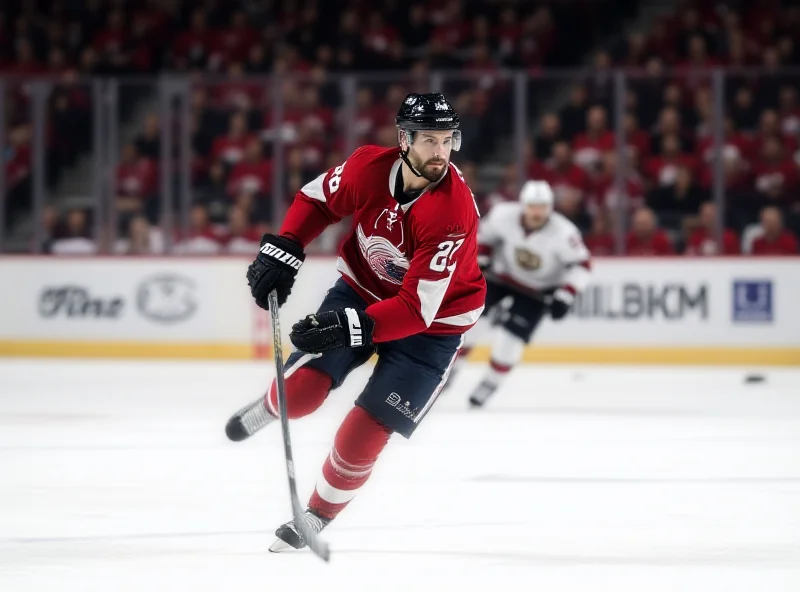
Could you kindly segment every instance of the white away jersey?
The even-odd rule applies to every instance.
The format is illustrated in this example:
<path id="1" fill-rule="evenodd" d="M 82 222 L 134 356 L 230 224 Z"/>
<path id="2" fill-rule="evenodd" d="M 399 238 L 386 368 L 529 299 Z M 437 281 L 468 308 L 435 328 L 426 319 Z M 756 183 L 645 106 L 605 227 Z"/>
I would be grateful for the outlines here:
<path id="1" fill-rule="evenodd" d="M 527 232 L 522 224 L 522 204 L 515 202 L 500 202 L 481 221 L 478 233 L 479 255 L 491 257 L 491 263 L 488 270 L 491 276 L 520 288 L 538 292 L 566 287 L 572 293 L 580 293 L 589 282 L 590 253 L 583 241 L 579 230 L 571 221 L 554 211 L 545 225 L 537 231 Z"/>

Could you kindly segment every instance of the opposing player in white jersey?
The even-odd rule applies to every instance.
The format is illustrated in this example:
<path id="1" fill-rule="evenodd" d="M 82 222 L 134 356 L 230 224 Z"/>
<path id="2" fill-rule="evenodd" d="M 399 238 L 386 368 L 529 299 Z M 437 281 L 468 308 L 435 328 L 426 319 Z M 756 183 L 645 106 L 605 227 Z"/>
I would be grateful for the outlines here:
<path id="1" fill-rule="evenodd" d="M 547 311 L 556 322 L 566 316 L 575 298 L 588 284 L 590 277 L 590 253 L 584 244 L 579 230 L 571 221 L 553 209 L 553 191 L 545 181 L 527 181 L 521 191 L 519 201 L 498 203 L 481 222 L 478 234 L 478 258 L 487 280 L 487 293 L 484 312 L 480 322 L 467 335 L 457 365 L 463 365 L 472 347 L 485 331 L 487 323 L 497 330 L 491 352 L 490 367 L 482 381 L 469 397 L 470 406 L 481 407 L 489 399 L 510 371 L 521 360 L 524 349 Z"/>

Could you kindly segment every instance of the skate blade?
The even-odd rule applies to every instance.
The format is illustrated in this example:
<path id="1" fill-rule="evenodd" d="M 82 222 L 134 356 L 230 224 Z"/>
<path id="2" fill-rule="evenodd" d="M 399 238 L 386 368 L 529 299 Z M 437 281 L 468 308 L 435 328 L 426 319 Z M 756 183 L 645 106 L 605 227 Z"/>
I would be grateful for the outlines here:
<path id="1" fill-rule="evenodd" d="M 296 551 L 296 549 L 281 539 L 279 538 L 269 547 L 269 551 L 273 553 L 279 553 L 287 551 Z"/>

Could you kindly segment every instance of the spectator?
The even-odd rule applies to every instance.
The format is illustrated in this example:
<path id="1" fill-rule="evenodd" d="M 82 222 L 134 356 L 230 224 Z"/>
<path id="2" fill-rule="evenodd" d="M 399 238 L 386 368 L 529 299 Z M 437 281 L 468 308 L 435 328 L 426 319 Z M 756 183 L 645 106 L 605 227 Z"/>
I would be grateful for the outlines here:
<path id="1" fill-rule="evenodd" d="M 760 160 L 753 164 L 753 172 L 755 179 L 755 189 L 762 196 L 773 203 L 787 204 L 796 199 L 795 193 L 798 183 L 797 169 L 793 162 L 784 156 L 784 149 L 779 138 L 774 136 L 763 139 Z"/>
<path id="2" fill-rule="evenodd" d="M 127 36 L 125 29 L 125 20 L 123 12 L 118 9 L 108 12 L 106 27 L 97 33 L 93 42 L 93 47 L 107 72 L 112 73 L 124 73 L 127 66 L 127 60 L 124 52 Z"/>
<path id="3" fill-rule="evenodd" d="M 539 133 L 535 135 L 534 143 L 533 156 L 538 160 L 544 160 L 550 156 L 552 152 L 554 144 L 565 139 L 561 132 L 561 121 L 556 113 L 551 112 L 545 114 L 541 119 Z"/>
<path id="4" fill-rule="evenodd" d="M 215 106 L 224 112 L 228 112 L 236 110 L 247 113 L 263 102 L 265 89 L 263 85 L 245 78 L 247 74 L 243 61 L 231 61 L 227 67 L 226 83 L 213 86 L 213 101 Z"/>
<path id="5" fill-rule="evenodd" d="M 580 83 L 572 87 L 568 105 L 561 110 L 559 114 L 564 137 L 570 141 L 577 135 L 585 130 L 586 120 L 586 113 L 588 106 L 588 93 L 586 87 Z"/>
<path id="6" fill-rule="evenodd" d="M 611 210 L 621 207 L 626 208 L 626 216 L 634 209 L 641 207 L 644 201 L 644 181 L 636 170 L 635 164 L 630 162 L 626 163 L 627 174 L 624 179 L 624 186 L 621 194 L 617 185 L 618 160 L 616 152 L 611 151 L 604 154 L 603 165 L 600 174 L 594 179 L 590 209 L 595 211 L 604 209 Z"/>
<path id="7" fill-rule="evenodd" d="M 115 254 L 124 255 L 159 255 L 164 253 L 165 249 L 165 243 L 163 234 L 160 229 L 152 227 L 146 217 L 138 215 L 130 219 L 128 227 L 128 236 L 118 240 L 115 246 Z"/>
<path id="8" fill-rule="evenodd" d="M 661 155 L 652 157 L 645 162 L 645 173 L 653 183 L 662 187 L 669 187 L 677 181 L 679 169 L 683 167 L 689 169 L 694 177 L 696 166 L 696 162 L 693 157 L 680 151 L 680 139 L 675 135 L 669 135 L 662 138 L 661 149 Z"/>
<path id="9" fill-rule="evenodd" d="M 606 108 L 599 106 L 594 106 L 586 113 L 586 132 L 578 135 L 574 140 L 573 145 L 575 163 L 588 171 L 593 171 L 598 168 L 602 158 L 602 154 L 615 148 L 614 134 L 608 128 Z"/>
<path id="10" fill-rule="evenodd" d="M 800 133 L 800 103 L 798 103 L 798 96 L 797 89 L 790 85 L 786 85 L 780 90 L 779 107 L 779 112 L 781 131 L 784 136 L 795 137 Z"/>
<path id="11" fill-rule="evenodd" d="M 232 196 L 245 191 L 255 194 L 261 198 L 271 194 L 272 172 L 272 164 L 262 156 L 262 144 L 258 138 L 252 138 L 246 146 L 244 158 L 233 167 L 228 181 L 227 190 L 228 194 Z"/>
<path id="12" fill-rule="evenodd" d="M 699 226 L 692 231 L 687 241 L 685 254 L 694 256 L 737 255 L 741 254 L 739 236 L 731 229 L 727 228 L 723 229 L 723 246 L 721 252 L 717 239 L 717 208 L 713 202 L 705 202 L 701 207 L 699 213 Z"/>
<path id="13" fill-rule="evenodd" d="M 651 154 L 651 140 L 650 135 L 639 127 L 638 119 L 635 113 L 631 112 L 626 112 L 623 121 L 623 128 L 625 133 L 626 143 L 626 148 L 630 151 L 635 151 L 636 156 L 640 160 L 648 158 Z"/>
<path id="14" fill-rule="evenodd" d="M 592 223 L 590 231 L 584 235 L 584 241 L 593 256 L 608 256 L 616 254 L 615 239 L 611 231 L 612 226 L 611 221 L 611 214 L 606 210 L 599 210 L 592 219 Z"/>
<path id="15" fill-rule="evenodd" d="M 120 162 L 117 168 L 116 177 L 116 189 L 117 211 L 123 214 L 137 213 L 142 211 L 146 201 L 153 197 L 157 189 L 158 175 L 155 163 L 150 159 L 140 156 L 135 144 L 128 144 L 123 149 Z"/>
<path id="16" fill-rule="evenodd" d="M 246 147 L 253 137 L 248 131 L 247 126 L 247 120 L 245 114 L 241 112 L 235 112 L 230 116 L 228 133 L 215 139 L 212 144 L 211 155 L 213 160 L 222 160 L 227 166 L 234 166 L 243 158 Z"/>
<path id="17" fill-rule="evenodd" d="M 180 231 L 176 232 L 176 243 L 174 247 L 174 253 L 178 255 L 214 255 L 220 253 L 222 248 L 220 237 L 214 230 L 210 222 L 209 212 L 204 204 L 195 204 L 190 210 L 190 227 L 187 235 Z"/>
<path id="18" fill-rule="evenodd" d="M 98 249 L 96 243 L 90 239 L 90 233 L 88 223 L 88 217 L 86 211 L 77 208 L 69 211 L 66 216 L 64 232 L 56 239 L 52 243 L 52 253 L 55 255 L 94 255 L 98 253 Z"/>
<path id="19" fill-rule="evenodd" d="M 784 228 L 783 215 L 777 207 L 772 206 L 762 209 L 760 217 L 760 235 L 752 242 L 752 254 L 758 256 L 786 256 L 798 254 L 798 242 L 796 237 L 789 231 Z"/>
<path id="20" fill-rule="evenodd" d="M 797 150 L 797 140 L 792 136 L 783 134 L 781 128 L 780 116 L 776 110 L 772 109 L 766 109 L 761 114 L 759 120 L 759 128 L 753 139 L 751 146 L 751 158 L 757 158 L 763 151 L 764 143 L 774 138 L 780 140 L 785 156 L 792 156 Z"/>
<path id="21" fill-rule="evenodd" d="M 566 217 L 577 226 L 582 233 L 587 231 L 591 225 L 591 219 L 586 210 L 586 204 L 583 198 L 583 194 L 578 189 L 570 188 L 561 188 L 556 206 L 557 211 Z"/>
<path id="22" fill-rule="evenodd" d="M 140 156 L 157 161 L 160 155 L 160 145 L 161 141 L 160 132 L 160 124 L 158 116 L 153 113 L 149 113 L 145 118 L 142 131 L 136 138 L 134 143 L 138 153 Z"/>
<path id="23" fill-rule="evenodd" d="M 585 202 L 591 190 L 591 179 L 585 170 L 573 163 L 571 151 L 568 142 L 560 141 L 554 144 L 551 159 L 544 166 L 534 160 L 529 167 L 528 174 L 529 178 L 545 180 L 550 184 L 554 192 L 556 204 L 560 201 L 562 194 L 577 192 L 579 199 Z"/>
<path id="24" fill-rule="evenodd" d="M 508 64 L 513 61 L 521 40 L 521 29 L 519 15 L 515 7 L 511 6 L 505 6 L 500 12 L 498 25 L 495 27 L 494 32 L 498 47 L 498 53 L 502 61 Z"/>
<path id="25" fill-rule="evenodd" d="M 722 153 L 724 161 L 731 161 L 739 163 L 744 159 L 750 157 L 751 141 L 748 137 L 736 131 L 733 119 L 726 117 L 724 124 L 724 133 Z M 709 130 L 709 134 L 703 134 L 698 140 L 696 147 L 696 157 L 707 167 L 713 166 L 713 161 L 716 151 L 715 139 L 713 133 Z"/>
<path id="26" fill-rule="evenodd" d="M 256 29 L 250 26 L 246 12 L 241 9 L 236 9 L 232 13 L 228 26 L 220 28 L 212 34 L 209 45 L 210 49 L 209 59 L 214 69 L 218 69 L 225 64 L 238 63 L 244 63 L 248 56 L 249 48 L 253 46 L 258 42 L 259 34 Z"/>
<path id="27" fill-rule="evenodd" d="M 593 103 L 609 106 L 612 104 L 614 92 L 614 82 L 611 68 L 613 64 L 610 54 L 606 51 L 601 50 L 595 54 L 593 62 L 592 75 L 587 84 L 590 97 Z"/>
<path id="28" fill-rule="evenodd" d="M 657 220 L 653 211 L 645 207 L 638 210 L 633 214 L 632 227 L 626 238 L 626 254 L 630 256 L 661 256 L 674 254 L 673 246 L 667 234 L 657 226 Z"/>
<path id="29" fill-rule="evenodd" d="M 671 185 L 662 185 L 650 192 L 647 197 L 647 205 L 659 214 L 662 221 L 669 227 L 675 229 L 679 228 L 686 217 L 693 215 L 697 212 L 703 202 L 708 199 L 707 193 L 696 184 L 691 169 L 685 166 L 678 166 L 676 172 L 675 184 Z"/>
<path id="30" fill-rule="evenodd" d="M 247 213 L 243 208 L 237 207 L 232 207 L 229 212 L 229 218 L 228 233 L 226 237 L 225 252 L 232 254 L 244 254 L 254 256 L 258 251 L 260 245 L 261 235 L 254 226 L 250 224 Z"/>
<path id="31" fill-rule="evenodd" d="M 671 107 L 667 107 L 661 111 L 656 129 L 656 133 L 652 134 L 651 147 L 652 153 L 656 155 L 663 155 L 664 138 L 670 136 L 678 137 L 679 142 L 679 148 L 681 153 L 692 153 L 694 149 L 692 141 L 683 131 L 680 114 L 678 109 Z"/>
<path id="32" fill-rule="evenodd" d="M 755 130 L 757 125 L 759 114 L 758 108 L 755 102 L 751 89 L 745 86 L 743 86 L 737 90 L 735 97 L 734 103 L 730 111 L 737 128 L 745 132 L 750 132 Z"/>
<path id="33" fill-rule="evenodd" d="M 517 167 L 513 164 L 505 166 L 501 182 L 494 190 L 489 192 L 485 199 L 485 205 L 487 213 L 496 203 L 507 201 L 516 201 L 519 197 L 519 185 L 517 175 Z M 531 177 L 537 179 L 541 179 L 541 177 Z M 557 204 L 558 199 L 556 196 L 555 200 Z"/>
<path id="34" fill-rule="evenodd" d="M 57 209 L 51 205 L 46 205 L 43 210 L 42 223 L 44 237 L 41 246 L 42 253 L 52 253 L 52 245 L 58 228 L 59 218 Z"/>
<path id="35" fill-rule="evenodd" d="M 206 22 L 206 14 L 202 8 L 195 8 L 191 15 L 190 28 L 178 34 L 173 42 L 171 54 L 173 69 L 185 71 L 198 67 L 204 67 L 207 59 L 212 39 L 212 33 L 208 30 Z"/>
<path id="36" fill-rule="evenodd" d="M 422 4 L 409 3 L 407 22 L 402 33 L 402 37 L 405 43 L 410 56 L 414 58 L 422 57 L 427 47 L 428 42 L 432 29 L 426 13 L 426 9 Z"/>

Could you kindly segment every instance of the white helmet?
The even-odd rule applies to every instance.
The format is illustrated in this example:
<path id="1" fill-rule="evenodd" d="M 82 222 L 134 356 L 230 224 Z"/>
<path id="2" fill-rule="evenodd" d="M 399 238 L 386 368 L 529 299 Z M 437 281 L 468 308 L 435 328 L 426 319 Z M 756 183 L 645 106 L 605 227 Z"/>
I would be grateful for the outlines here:
<path id="1" fill-rule="evenodd" d="M 525 182 L 520 193 L 520 202 L 524 205 L 531 205 L 535 204 L 548 206 L 552 209 L 554 202 L 554 197 L 553 192 L 549 184 L 545 181 L 540 181 L 530 180 Z"/>

